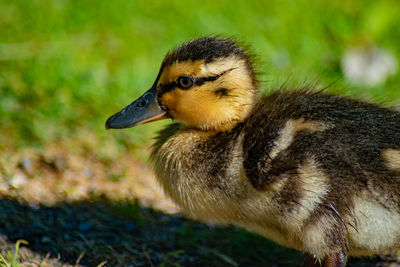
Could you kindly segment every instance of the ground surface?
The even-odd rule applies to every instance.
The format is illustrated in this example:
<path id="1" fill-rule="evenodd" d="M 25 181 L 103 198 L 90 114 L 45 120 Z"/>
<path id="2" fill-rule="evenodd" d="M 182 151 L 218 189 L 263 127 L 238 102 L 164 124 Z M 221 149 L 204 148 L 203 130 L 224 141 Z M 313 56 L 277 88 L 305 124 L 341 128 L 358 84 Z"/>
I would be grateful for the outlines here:
<path id="1" fill-rule="evenodd" d="M 58 143 L 41 152 L 25 151 L 16 156 L 4 159 L 0 193 L 0 253 L 6 257 L 6 251 L 13 251 L 16 241 L 21 239 L 29 241 L 29 245 L 23 246 L 19 253 L 22 266 L 299 266 L 304 256 L 298 252 L 281 247 L 257 235 L 232 227 L 213 227 L 188 220 L 178 214 L 174 204 L 164 196 L 155 181 L 150 167 L 132 157 L 108 161 L 83 152 L 79 154 L 63 150 Z M 393 253 L 373 259 L 355 261 L 349 266 L 400 266 L 400 257 Z M 122 174 L 128 177 L 122 179 Z"/>

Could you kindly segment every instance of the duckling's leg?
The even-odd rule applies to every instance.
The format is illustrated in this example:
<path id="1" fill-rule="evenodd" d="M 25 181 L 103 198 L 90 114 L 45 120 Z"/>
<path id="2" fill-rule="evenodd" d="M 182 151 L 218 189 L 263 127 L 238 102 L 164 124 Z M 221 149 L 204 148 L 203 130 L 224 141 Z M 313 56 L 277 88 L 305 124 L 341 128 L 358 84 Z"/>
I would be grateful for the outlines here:
<path id="1" fill-rule="evenodd" d="M 339 253 L 334 253 L 330 254 L 324 258 L 324 259 L 321 263 L 312 256 L 307 256 L 307 257 L 303 265 L 305 267 L 344 267 L 346 266 L 347 258 L 344 252 L 337 252 Z"/>

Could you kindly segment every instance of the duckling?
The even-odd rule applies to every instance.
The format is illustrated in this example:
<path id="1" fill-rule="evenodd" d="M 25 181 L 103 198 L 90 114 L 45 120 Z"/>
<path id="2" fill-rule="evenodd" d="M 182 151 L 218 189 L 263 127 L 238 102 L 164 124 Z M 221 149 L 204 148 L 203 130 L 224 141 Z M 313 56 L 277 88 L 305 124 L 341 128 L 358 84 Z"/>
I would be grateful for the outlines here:
<path id="1" fill-rule="evenodd" d="M 346 266 L 347 257 L 369 256 L 400 246 L 400 113 L 391 108 L 318 91 L 303 89 L 279 90 L 266 95 L 261 95 L 254 65 L 247 49 L 237 44 L 234 40 L 217 37 L 203 37 L 186 43 L 166 55 L 153 86 L 138 99 L 106 120 L 106 128 L 120 129 L 166 118 L 177 121 L 160 132 L 153 147 L 152 154 L 157 178 L 167 194 L 178 204 L 187 216 L 205 222 L 236 225 L 257 233 L 281 245 L 299 250 L 310 255 L 304 264 L 311 266 Z"/>

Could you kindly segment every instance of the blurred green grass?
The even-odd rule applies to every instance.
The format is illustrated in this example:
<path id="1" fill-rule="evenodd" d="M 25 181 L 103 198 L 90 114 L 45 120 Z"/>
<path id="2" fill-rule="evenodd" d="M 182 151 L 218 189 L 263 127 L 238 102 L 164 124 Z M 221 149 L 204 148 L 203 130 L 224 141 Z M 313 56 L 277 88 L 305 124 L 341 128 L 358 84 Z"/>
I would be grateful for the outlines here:
<path id="1" fill-rule="evenodd" d="M 396 0 L 359 0 L 337 1 L 302 0 L 294 1 L 284 0 L 262 1 L 221 0 L 188 1 L 62 0 L 0 0 L 0 149 L 28 147 L 40 147 L 63 137 L 79 137 L 82 131 L 95 132 L 99 139 L 112 137 L 120 144 L 147 144 L 153 131 L 166 123 L 161 122 L 128 130 L 105 133 L 104 122 L 107 117 L 131 102 L 152 84 L 164 54 L 184 41 L 201 35 L 218 34 L 225 36 L 235 36 L 251 45 L 259 63 L 265 89 L 289 78 L 297 82 L 315 79 L 324 86 L 336 82 L 331 91 L 397 103 L 400 99 L 399 74 L 378 86 L 365 88 L 349 84 L 343 77 L 340 62 L 343 53 L 351 46 L 371 42 L 394 53 L 398 61 L 400 56 L 400 2 Z"/>

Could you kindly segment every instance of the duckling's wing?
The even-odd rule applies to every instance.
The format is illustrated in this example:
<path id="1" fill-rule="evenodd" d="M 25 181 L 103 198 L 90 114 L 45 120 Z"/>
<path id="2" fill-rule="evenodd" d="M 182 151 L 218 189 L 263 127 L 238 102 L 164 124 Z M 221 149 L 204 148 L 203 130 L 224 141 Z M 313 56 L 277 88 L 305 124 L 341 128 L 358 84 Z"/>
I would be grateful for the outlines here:
<path id="1" fill-rule="evenodd" d="M 243 151 L 245 174 L 255 189 L 269 196 L 268 203 L 282 232 L 290 236 L 295 236 L 304 243 L 300 246 L 304 251 L 322 258 L 330 251 L 349 251 L 349 255 L 371 255 L 400 244 L 400 226 L 398 222 L 400 217 L 400 114 L 390 109 L 350 99 L 323 94 L 298 92 L 286 93 L 278 92 L 263 99 L 256 108 L 244 125 Z"/>
<path id="2" fill-rule="evenodd" d="M 304 171 L 304 165 L 311 161 L 318 167 L 318 173 L 325 175 L 329 178 L 332 191 L 332 198 L 343 198 L 346 194 L 353 195 L 352 190 L 373 190 L 380 197 L 384 191 L 387 200 L 400 209 L 400 113 L 391 109 L 347 98 L 320 93 L 294 92 L 277 92 L 264 98 L 254 110 L 252 116 L 245 122 L 243 147 L 244 153 L 244 167 L 247 175 L 253 186 L 259 190 L 266 190 L 275 184 L 279 183 L 288 176 L 292 177 L 286 187 L 278 187 L 288 192 L 287 199 L 291 203 L 296 201 L 296 188 L 300 182 L 297 178 L 300 171 Z"/>

